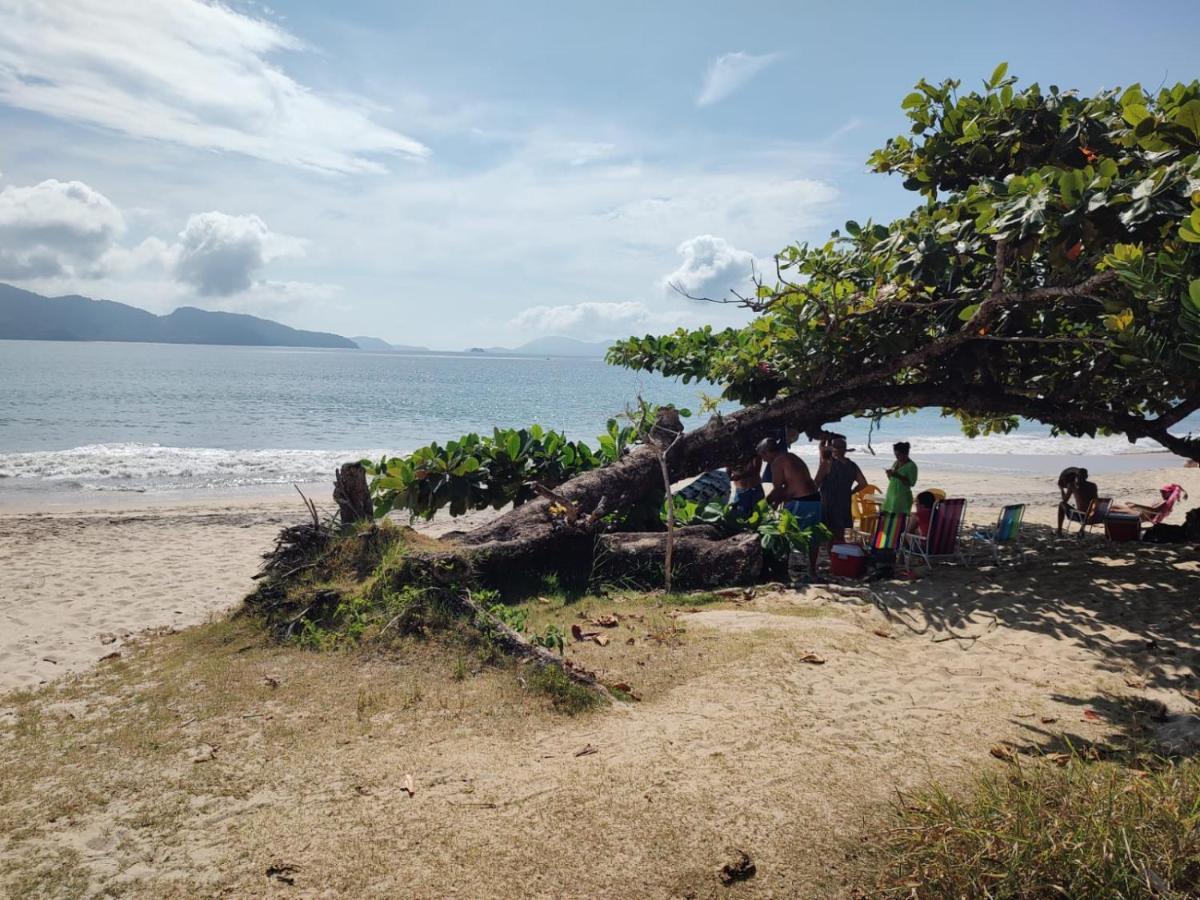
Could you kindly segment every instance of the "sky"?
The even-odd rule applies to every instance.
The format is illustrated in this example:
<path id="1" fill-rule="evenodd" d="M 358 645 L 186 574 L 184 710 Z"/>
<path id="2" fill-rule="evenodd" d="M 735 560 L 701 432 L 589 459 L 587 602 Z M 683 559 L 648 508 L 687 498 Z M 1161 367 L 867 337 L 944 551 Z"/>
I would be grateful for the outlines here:
<path id="1" fill-rule="evenodd" d="M 742 289 L 790 242 L 820 241 L 847 219 L 888 221 L 915 205 L 896 180 L 866 170 L 869 152 L 906 128 L 898 103 L 918 78 L 957 78 L 975 87 L 1003 60 L 1021 80 L 1091 91 L 1138 82 L 1148 87 L 1199 77 L 1200 3 L 1025 3 L 896 3 L 529 2 L 204 2 L 200 0 L 0 0 L 0 280 L 48 295 L 71 293 L 116 300 L 163 313 L 183 305 L 261 315 L 300 327 L 446 349 L 507 345 L 554 333 L 591 341 L 743 320 L 735 307 L 687 300 L 675 288 L 714 298 Z"/>

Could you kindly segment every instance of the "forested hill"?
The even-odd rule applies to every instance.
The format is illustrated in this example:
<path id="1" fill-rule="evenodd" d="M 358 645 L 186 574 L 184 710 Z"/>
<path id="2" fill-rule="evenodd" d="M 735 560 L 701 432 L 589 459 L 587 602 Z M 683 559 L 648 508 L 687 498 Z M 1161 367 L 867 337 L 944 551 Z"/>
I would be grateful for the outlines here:
<path id="1" fill-rule="evenodd" d="M 125 304 L 73 295 L 50 298 L 0 283 L 0 339 L 24 340 L 147 342 L 260 346 L 285 346 L 357 349 L 353 341 L 335 334 L 300 330 L 272 321 L 248 315 L 203 310 L 192 307 L 181 307 L 168 315 L 160 316 Z"/>

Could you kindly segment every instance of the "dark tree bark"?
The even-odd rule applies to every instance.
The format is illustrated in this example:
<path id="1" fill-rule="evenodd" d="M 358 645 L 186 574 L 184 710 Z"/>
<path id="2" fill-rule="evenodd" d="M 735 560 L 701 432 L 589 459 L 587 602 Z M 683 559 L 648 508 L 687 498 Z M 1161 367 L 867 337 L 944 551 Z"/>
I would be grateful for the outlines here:
<path id="1" fill-rule="evenodd" d="M 368 488 L 365 469 L 360 463 L 344 463 L 335 474 L 333 498 L 339 509 L 340 519 L 344 525 L 351 525 L 363 521 L 372 521 L 374 517 L 370 492 Z"/>
<path id="2" fill-rule="evenodd" d="M 681 528 L 676 531 L 673 553 L 674 589 L 688 590 L 752 584 L 760 580 L 763 569 L 763 554 L 757 534 L 741 534 L 724 540 L 711 528 Z M 601 581 L 607 576 L 631 580 L 646 587 L 657 587 L 661 582 L 668 535 L 660 533 L 616 533 L 603 535 L 597 540 L 594 572 Z"/>

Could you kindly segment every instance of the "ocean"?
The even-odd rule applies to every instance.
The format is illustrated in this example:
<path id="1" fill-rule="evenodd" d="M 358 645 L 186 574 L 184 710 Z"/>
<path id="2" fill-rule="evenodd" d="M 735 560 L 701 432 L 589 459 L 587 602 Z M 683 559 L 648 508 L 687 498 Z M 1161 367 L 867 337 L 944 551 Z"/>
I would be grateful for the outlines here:
<path id="1" fill-rule="evenodd" d="M 443 441 L 467 432 L 540 424 L 566 431 L 571 438 L 590 440 L 640 397 L 695 410 L 690 427 L 704 422 L 698 403 L 705 388 L 612 367 L 596 359 L 507 357 L 473 354 L 406 355 L 360 351 L 145 344 L 0 341 L 0 500 L 43 492 L 137 491 L 150 493 L 235 491 L 255 487 L 327 481 L 338 464 L 350 459 L 400 453 L 433 440 Z M 1176 457 L 1151 452 L 1157 444 L 1131 445 L 1122 438 L 1053 438 L 1046 427 L 1026 422 L 1015 435 L 967 440 L 955 422 L 929 410 L 884 422 L 871 438 L 883 468 L 891 441 L 910 440 L 915 458 L 967 469 L 1045 472 L 1087 456 L 1094 470 L 1178 464 Z M 847 434 L 860 462 L 877 463 L 865 458 L 869 422 L 852 419 L 834 427 Z M 801 453 L 815 458 L 815 448 L 802 444 Z"/>

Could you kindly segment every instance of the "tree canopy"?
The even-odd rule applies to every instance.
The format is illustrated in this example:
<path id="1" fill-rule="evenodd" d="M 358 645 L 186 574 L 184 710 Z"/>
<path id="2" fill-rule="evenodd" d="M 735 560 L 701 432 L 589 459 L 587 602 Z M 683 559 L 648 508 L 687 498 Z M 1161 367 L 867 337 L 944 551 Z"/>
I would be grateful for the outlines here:
<path id="1" fill-rule="evenodd" d="M 849 222 L 820 246 L 793 244 L 776 255 L 776 277 L 749 294 L 716 299 L 745 306 L 757 314 L 744 328 L 686 330 L 614 344 L 607 358 L 616 365 L 722 384 L 725 398 L 747 404 L 814 398 L 827 415 L 876 414 L 903 406 L 936 405 L 959 417 L 968 434 L 1013 429 L 1022 415 L 1071 434 L 1117 433 L 1154 439 L 1182 455 L 1200 459 L 1200 440 L 1176 436 L 1169 429 L 1200 407 L 1200 81 L 1149 92 L 1138 85 L 1089 96 L 1035 84 L 1020 90 L 1001 64 L 978 92 L 961 93 L 959 80 L 919 84 L 900 103 L 912 122 L 911 133 L 892 138 L 868 160 L 874 171 L 899 175 L 922 201 L 908 216 L 888 224 Z"/>

